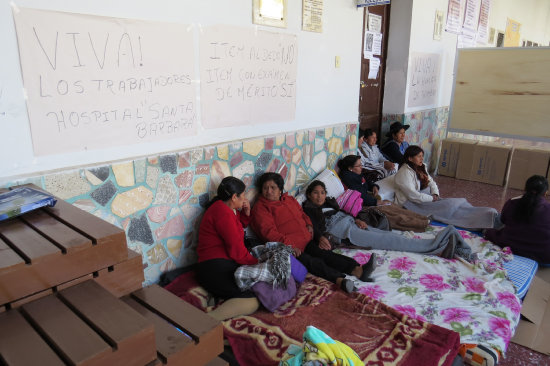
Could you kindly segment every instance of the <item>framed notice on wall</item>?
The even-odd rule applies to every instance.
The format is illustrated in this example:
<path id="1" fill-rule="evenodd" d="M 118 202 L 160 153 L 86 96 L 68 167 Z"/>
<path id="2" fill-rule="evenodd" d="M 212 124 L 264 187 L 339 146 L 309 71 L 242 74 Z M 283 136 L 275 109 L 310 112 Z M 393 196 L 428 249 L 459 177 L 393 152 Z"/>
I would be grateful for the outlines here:
<path id="1" fill-rule="evenodd" d="M 307 31 L 322 33 L 323 29 L 322 17 L 323 15 L 323 0 L 302 0 L 302 30 Z"/>

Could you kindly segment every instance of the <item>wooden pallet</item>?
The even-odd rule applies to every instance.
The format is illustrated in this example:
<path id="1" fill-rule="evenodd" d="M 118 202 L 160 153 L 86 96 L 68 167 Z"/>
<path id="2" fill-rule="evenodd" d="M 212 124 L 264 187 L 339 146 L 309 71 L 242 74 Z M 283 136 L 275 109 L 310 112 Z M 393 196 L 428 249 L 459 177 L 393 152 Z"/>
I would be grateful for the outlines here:
<path id="1" fill-rule="evenodd" d="M 88 281 L 23 305 L 17 309 L 12 309 L 0 314 L 0 354 L 3 360 L 8 366 L 27 365 L 136 365 L 143 366 L 157 359 L 155 343 L 155 332 L 152 324 L 123 302 L 93 281 Z"/>
<path id="2" fill-rule="evenodd" d="M 156 285 L 153 285 L 134 292 L 128 296 L 121 299 L 154 324 L 158 358 L 161 365 L 175 366 L 180 365 L 204 365 L 212 361 L 214 365 L 224 360 L 215 360 L 217 356 L 223 352 L 223 328 L 221 323 L 202 311 L 182 300 L 173 294 Z"/>
<path id="3" fill-rule="evenodd" d="M 128 255 L 127 260 L 108 267 L 63 283 L 56 286 L 5 304 L 9 308 L 16 308 L 24 304 L 49 295 L 56 292 L 89 280 L 93 280 L 98 283 L 116 297 L 120 297 L 142 288 L 144 277 L 142 259 L 141 255 L 129 249 L 127 249 Z M 0 307 L 0 313 L 4 307 Z"/>
<path id="4" fill-rule="evenodd" d="M 8 220 L 0 222 L 0 306 L 58 285 L 114 265 L 128 259 L 125 231 L 60 199 L 54 207 L 42 208 Z"/>

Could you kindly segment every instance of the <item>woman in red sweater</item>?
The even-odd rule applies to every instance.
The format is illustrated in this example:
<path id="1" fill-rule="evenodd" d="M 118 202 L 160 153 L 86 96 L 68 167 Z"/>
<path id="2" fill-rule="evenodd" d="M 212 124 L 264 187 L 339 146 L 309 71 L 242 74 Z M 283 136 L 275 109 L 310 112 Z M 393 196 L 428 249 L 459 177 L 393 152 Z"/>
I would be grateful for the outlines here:
<path id="1" fill-rule="evenodd" d="M 259 303 L 253 292 L 249 290 L 241 291 L 235 282 L 234 275 L 235 270 L 241 265 L 258 264 L 257 259 L 250 254 L 244 244 L 244 229 L 250 221 L 250 205 L 244 193 L 246 186 L 241 180 L 231 176 L 223 179 L 218 187 L 217 194 L 209 204 L 200 224 L 197 251 L 198 256 L 197 273 L 199 283 L 208 291 L 218 298 L 229 299 L 209 314 L 220 321 L 234 316 L 249 314 L 257 310 Z"/>
<path id="2" fill-rule="evenodd" d="M 352 258 L 331 252 L 330 242 L 317 242 L 313 240 L 313 229 L 311 220 L 304 212 L 296 199 L 286 193 L 283 193 L 284 181 L 281 175 L 269 172 L 261 175 L 257 182 L 257 187 L 260 192 L 252 210 L 251 223 L 252 229 L 265 241 L 281 242 L 292 247 L 295 256 L 307 269 L 311 273 L 337 284 L 343 291 L 352 292 L 355 288 L 352 281 L 345 278 L 345 274 L 351 274 L 363 281 L 367 281 L 374 268 L 373 259 L 361 266 Z"/>

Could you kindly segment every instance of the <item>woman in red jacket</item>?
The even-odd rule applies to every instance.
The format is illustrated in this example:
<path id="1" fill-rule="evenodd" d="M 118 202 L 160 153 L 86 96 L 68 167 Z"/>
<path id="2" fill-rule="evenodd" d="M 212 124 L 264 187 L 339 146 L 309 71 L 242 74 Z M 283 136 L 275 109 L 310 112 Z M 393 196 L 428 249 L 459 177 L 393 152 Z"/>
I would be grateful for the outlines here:
<path id="1" fill-rule="evenodd" d="M 220 321 L 234 316 L 250 314 L 256 310 L 260 304 L 252 291 L 241 291 L 235 282 L 234 275 L 235 270 L 241 265 L 248 265 L 258 263 L 257 259 L 250 254 L 244 244 L 244 229 L 250 221 L 250 205 L 244 193 L 246 185 L 240 180 L 231 176 L 223 179 L 217 189 L 217 195 L 209 204 L 200 224 L 197 251 L 198 256 L 197 273 L 199 283 L 208 291 L 218 298 L 229 299 L 209 314 Z"/>
<path id="2" fill-rule="evenodd" d="M 367 281 L 374 268 L 373 259 L 361 266 L 352 258 L 332 252 L 329 241 L 317 242 L 313 241 L 313 227 L 310 219 L 303 211 L 297 200 L 283 191 L 284 181 L 281 175 L 272 172 L 262 174 L 257 182 L 257 187 L 260 192 L 252 210 L 251 221 L 252 230 L 262 239 L 268 241 L 281 242 L 292 247 L 296 257 L 307 269 L 311 273 L 337 284 L 343 291 L 352 292 L 355 288 L 352 281 L 345 278 L 345 274 L 351 274 L 363 281 Z"/>

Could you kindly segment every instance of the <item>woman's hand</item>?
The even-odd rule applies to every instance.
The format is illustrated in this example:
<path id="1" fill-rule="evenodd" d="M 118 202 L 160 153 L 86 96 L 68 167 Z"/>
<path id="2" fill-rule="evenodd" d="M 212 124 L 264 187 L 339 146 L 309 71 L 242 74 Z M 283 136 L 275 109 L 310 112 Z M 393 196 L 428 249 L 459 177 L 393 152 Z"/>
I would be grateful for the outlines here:
<path id="1" fill-rule="evenodd" d="M 246 216 L 250 216 L 251 209 L 249 200 L 246 198 L 245 198 L 242 205 L 241 212 L 245 214 Z"/>
<path id="2" fill-rule="evenodd" d="M 319 241 L 318 245 L 320 249 L 327 250 L 331 250 L 332 248 L 332 247 L 329 240 L 326 237 L 322 236 L 321 236 L 319 240 Z"/>
<path id="3" fill-rule="evenodd" d="M 359 219 L 355 219 L 355 224 L 361 229 L 366 229 L 368 227 L 367 223 L 366 223 L 363 221 Z"/>
<path id="4" fill-rule="evenodd" d="M 311 235 L 310 239 L 312 239 L 314 234 L 313 226 L 312 225 L 308 225 L 306 226 L 308 230 Z"/>
<path id="5" fill-rule="evenodd" d="M 379 191 L 378 187 L 376 186 L 374 186 L 372 190 L 374 196 L 377 196 Z"/>
<path id="6" fill-rule="evenodd" d="M 296 258 L 300 256 L 302 254 L 302 250 L 298 248 L 292 247 L 292 249 L 293 253 Z"/>
<path id="7" fill-rule="evenodd" d="M 395 166 L 395 164 L 389 161 L 384 161 L 383 165 L 386 170 L 393 170 Z"/>
<path id="8" fill-rule="evenodd" d="M 440 199 L 438 194 L 432 194 L 433 200 L 434 202 L 439 200 Z"/>

